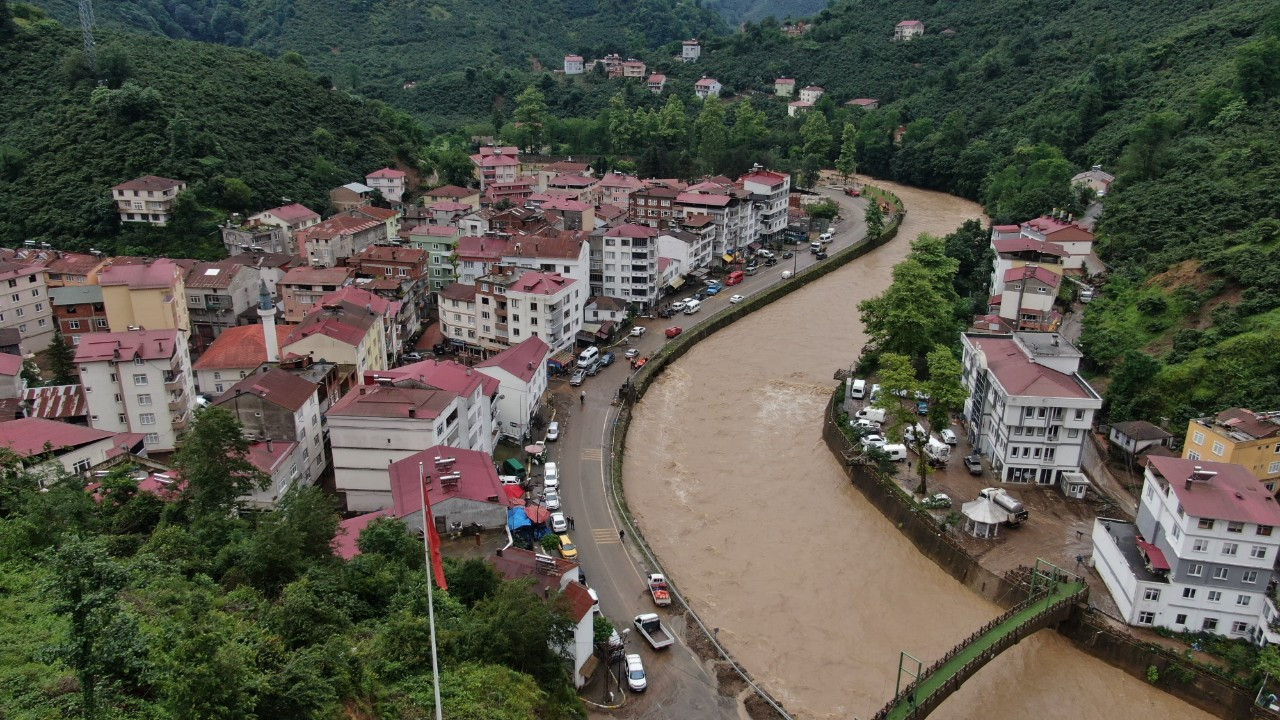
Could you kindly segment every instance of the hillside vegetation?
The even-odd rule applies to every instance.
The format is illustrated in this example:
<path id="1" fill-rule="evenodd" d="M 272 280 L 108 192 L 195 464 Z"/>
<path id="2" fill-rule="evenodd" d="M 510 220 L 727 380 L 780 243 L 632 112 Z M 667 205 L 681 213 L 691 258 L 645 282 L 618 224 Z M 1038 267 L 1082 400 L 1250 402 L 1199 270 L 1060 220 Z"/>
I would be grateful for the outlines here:
<path id="1" fill-rule="evenodd" d="M 200 43 L 99 31 L 99 69 L 105 85 L 98 87 L 85 66 L 78 33 L 49 21 L 18 22 L 14 34 L 0 44 L 0 164 L 0 237 L 12 242 L 27 238 L 51 241 L 59 247 L 98 247 L 106 252 L 131 247 L 185 257 L 218 254 L 221 245 L 207 224 L 217 216 L 208 210 L 243 211 L 278 205 L 284 197 L 323 210 L 329 189 L 388 163 L 413 162 L 424 137 L 409 117 L 382 105 L 323 88 L 307 70 L 254 53 Z M 194 190 L 179 223 L 167 230 L 120 230 L 107 190 L 113 185 L 147 173 L 188 180 Z"/>

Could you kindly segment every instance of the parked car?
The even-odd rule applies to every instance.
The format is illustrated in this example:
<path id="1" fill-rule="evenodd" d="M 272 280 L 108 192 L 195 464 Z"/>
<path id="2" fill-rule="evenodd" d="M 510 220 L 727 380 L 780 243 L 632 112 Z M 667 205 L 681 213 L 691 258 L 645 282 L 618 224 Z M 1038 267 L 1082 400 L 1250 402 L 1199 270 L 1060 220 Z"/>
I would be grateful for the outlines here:
<path id="1" fill-rule="evenodd" d="M 600 360 L 600 367 L 606 367 L 610 365 L 614 362 L 615 358 L 615 354 L 611 351 L 605 353 L 601 355 Z"/>
<path id="2" fill-rule="evenodd" d="M 561 507 L 561 500 L 557 492 L 553 490 L 548 490 L 545 492 L 544 503 L 548 510 L 559 510 Z"/>
<path id="3" fill-rule="evenodd" d="M 667 338 L 673 338 L 679 335 L 683 332 L 683 328 L 680 326 L 673 326 L 666 329 L 665 333 Z"/>
<path id="4" fill-rule="evenodd" d="M 426 358 L 422 352 L 409 352 L 401 356 L 401 360 L 406 363 L 418 362 Z"/>
<path id="5" fill-rule="evenodd" d="M 670 307 L 671 310 L 677 312 L 683 311 L 688 303 L 692 298 L 686 298 L 671 304 Z"/>
<path id="6" fill-rule="evenodd" d="M 916 408 L 917 414 L 922 415 L 928 415 L 930 406 L 928 402 L 924 401 L 917 401 Z"/>
<path id="7" fill-rule="evenodd" d="M 626 654 L 627 678 L 629 688 L 634 692 L 641 692 L 645 690 L 647 686 L 647 681 L 641 656 L 638 654 Z"/>
<path id="8" fill-rule="evenodd" d="M 775 257 L 775 254 L 771 251 L 767 249 L 762 249 L 757 252 L 758 256 L 766 259 Z"/>
<path id="9" fill-rule="evenodd" d="M 737 304 L 745 300 L 745 297 L 739 294 L 734 294 L 736 295 L 731 296 L 729 300 L 730 304 Z"/>
<path id="10" fill-rule="evenodd" d="M 566 532 L 568 529 L 568 520 L 562 512 L 553 512 L 550 517 L 550 526 L 553 532 L 560 533 Z"/>
<path id="11" fill-rule="evenodd" d="M 598 358 L 595 362 L 586 369 L 588 376 L 595 376 L 603 366 L 602 362 Z"/>
<path id="12" fill-rule="evenodd" d="M 788 250 L 783 253 L 782 258 L 785 259 L 790 259 L 794 257 L 794 251 Z"/>
<path id="13" fill-rule="evenodd" d="M 558 440 L 560 430 L 559 421 L 553 421 L 548 424 L 546 435 L 546 440 L 549 442 L 553 442 Z"/>
<path id="14" fill-rule="evenodd" d="M 869 401 L 873 403 L 878 399 L 882 391 L 882 386 L 877 383 L 872 385 L 869 397 Z"/>
<path id="15" fill-rule="evenodd" d="M 922 502 L 923 506 L 929 509 L 943 509 L 952 507 L 952 500 L 946 493 L 938 493 L 928 498 Z"/>
<path id="16" fill-rule="evenodd" d="M 939 434 L 942 441 L 948 445 L 954 447 L 957 445 L 958 440 L 956 435 L 951 429 L 942 429 Z"/>
<path id="17" fill-rule="evenodd" d="M 566 559 L 575 559 L 579 556 L 577 550 L 568 534 L 559 534 L 558 537 L 560 542 L 560 546 L 559 550 L 562 557 Z"/>
<path id="18" fill-rule="evenodd" d="M 980 456 L 976 454 L 972 454 L 965 457 L 963 461 L 965 467 L 970 475 L 979 476 L 983 474 L 983 466 Z"/>
<path id="19" fill-rule="evenodd" d="M 640 337 L 644 335 L 647 329 L 642 326 L 636 326 L 632 328 L 630 335 L 634 337 Z"/>
<path id="20" fill-rule="evenodd" d="M 883 436 L 876 434 L 864 435 L 860 442 L 865 450 L 875 447 L 883 447 L 886 443 L 885 439 Z"/>
<path id="21" fill-rule="evenodd" d="M 707 296 L 713 296 L 718 294 L 724 287 L 718 282 L 713 282 L 708 284 L 704 291 Z"/>
<path id="22" fill-rule="evenodd" d="M 776 257 L 771 256 L 764 259 L 764 264 L 767 266 L 773 266 L 777 265 L 778 261 Z"/>
<path id="23" fill-rule="evenodd" d="M 828 255 L 825 250 L 815 252 L 815 259 L 819 261 L 827 259 Z"/>
<path id="24" fill-rule="evenodd" d="M 586 369 L 577 369 L 571 378 L 570 383 L 573 386 L 580 386 L 584 381 L 587 375 Z"/>
<path id="25" fill-rule="evenodd" d="M 632 348 L 625 351 L 624 355 L 627 359 L 631 359 L 636 358 L 639 354 L 640 350 L 636 348 Z"/>

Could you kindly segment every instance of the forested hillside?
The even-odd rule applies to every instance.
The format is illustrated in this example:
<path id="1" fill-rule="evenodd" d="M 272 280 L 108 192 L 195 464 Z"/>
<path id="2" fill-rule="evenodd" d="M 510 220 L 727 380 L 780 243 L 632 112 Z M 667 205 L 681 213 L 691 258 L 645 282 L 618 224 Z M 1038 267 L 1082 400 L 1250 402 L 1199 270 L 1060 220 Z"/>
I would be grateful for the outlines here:
<path id="1" fill-rule="evenodd" d="M 97 247 L 107 252 L 136 244 L 142 249 L 180 256 L 208 255 L 221 249 L 217 236 L 209 237 L 210 210 L 243 211 L 278 205 L 284 196 L 320 209 L 327 205 L 327 190 L 390 162 L 412 163 L 425 140 L 418 125 L 401 112 L 324 88 L 304 69 L 254 53 L 199 43 L 104 31 L 99 31 L 99 88 L 85 66 L 79 33 L 50 21 L 19 21 L 13 35 L 0 41 L 0 191 L 0 238 L 53 240 L 60 247 Z M 194 192 L 174 228 L 120 231 L 108 194 L 110 186 L 147 173 L 188 180 Z"/>
<path id="2" fill-rule="evenodd" d="M 709 7 L 718 11 L 729 21 L 736 24 L 741 21 L 759 21 L 769 17 L 779 20 L 807 18 L 826 8 L 828 4 L 827 0 L 703 0 L 702 7 Z"/>
<path id="3" fill-rule="evenodd" d="M 538 69 L 560 69 L 565 53 L 580 53 L 593 58 L 612 52 L 632 54 L 661 44 L 723 29 L 721 17 L 690 0 L 439 0 L 424 3 L 411 0 L 115 0 L 95 4 L 99 25 L 256 49 L 274 57 L 290 52 L 300 53 L 314 71 L 331 78 L 338 86 L 415 111 L 421 117 L 442 123 L 488 116 L 496 95 L 515 94 Z M 69 25 L 76 24 L 76 0 L 35 0 Z"/>

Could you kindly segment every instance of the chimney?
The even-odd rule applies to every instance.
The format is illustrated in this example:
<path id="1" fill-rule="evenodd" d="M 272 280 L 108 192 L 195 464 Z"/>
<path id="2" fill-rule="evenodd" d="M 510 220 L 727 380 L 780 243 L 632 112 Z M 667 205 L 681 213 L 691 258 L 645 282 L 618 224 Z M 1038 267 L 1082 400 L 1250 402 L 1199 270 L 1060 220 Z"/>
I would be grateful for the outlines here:
<path id="1" fill-rule="evenodd" d="M 266 444 L 268 453 L 272 453 L 274 450 L 274 445 L 273 440 L 267 438 Z"/>

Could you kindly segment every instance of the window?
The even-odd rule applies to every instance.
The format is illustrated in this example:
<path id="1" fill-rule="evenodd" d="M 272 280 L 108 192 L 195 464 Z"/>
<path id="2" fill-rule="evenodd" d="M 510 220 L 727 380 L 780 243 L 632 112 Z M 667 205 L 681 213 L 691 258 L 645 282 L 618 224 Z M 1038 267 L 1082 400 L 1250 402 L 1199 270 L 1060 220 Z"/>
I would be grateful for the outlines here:
<path id="1" fill-rule="evenodd" d="M 145 436 L 144 441 L 145 445 L 155 445 L 159 444 L 159 438 L 158 434 L 154 433 L 150 433 Z"/>
<path id="2" fill-rule="evenodd" d="M 1191 564 L 1188 570 L 1188 575 L 1192 577 L 1198 577 L 1202 576 L 1203 572 L 1203 564 Z"/>
<path id="3" fill-rule="evenodd" d="M 137 366 L 141 366 L 145 364 L 143 358 L 139 357 L 135 357 L 133 363 L 133 364 Z"/>
<path id="4" fill-rule="evenodd" d="M 215 380 L 220 380 L 221 378 L 221 373 L 215 371 L 213 376 Z"/>
<path id="5" fill-rule="evenodd" d="M 1146 588 L 1144 592 L 1144 600 L 1154 601 L 1158 601 L 1160 596 L 1160 590 L 1156 588 Z"/>
<path id="6" fill-rule="evenodd" d="M 1192 550 L 1195 552 L 1206 552 L 1208 548 L 1208 541 L 1201 539 L 1197 539 L 1193 541 L 1193 546 Z"/>
<path id="7" fill-rule="evenodd" d="M 1250 570 L 1244 572 L 1242 576 L 1242 582 L 1252 584 L 1257 582 L 1258 575 L 1258 571 L 1254 570 Z"/>
<path id="8" fill-rule="evenodd" d="M 152 398 L 150 394 L 139 394 L 137 397 L 137 404 L 140 406 L 148 406 L 152 405 Z"/>
<path id="9" fill-rule="evenodd" d="M 88 471 L 91 466 L 91 461 L 87 459 L 83 459 L 73 465 L 73 472 L 78 473 L 83 473 Z"/>
<path id="10" fill-rule="evenodd" d="M 216 383 L 215 386 L 215 392 L 220 393 L 224 392 L 224 387 L 222 383 Z"/>
<path id="11" fill-rule="evenodd" d="M 144 386 L 148 385 L 148 376 L 145 374 L 133 374 L 133 382 L 135 386 Z"/>
<path id="12" fill-rule="evenodd" d="M 1185 625 L 1187 621 L 1187 614 L 1177 614 L 1175 620 L 1175 624 Z"/>
<path id="13" fill-rule="evenodd" d="M 1273 474 L 1280 473 L 1280 462 L 1271 462 L 1268 467 L 1268 474 Z"/>
<path id="14" fill-rule="evenodd" d="M 1201 445 L 1205 442 L 1205 437 L 1203 433 L 1198 431 L 1193 434 L 1193 440 L 1194 444 Z"/>
<path id="15" fill-rule="evenodd" d="M 1202 459 L 1199 453 L 1195 451 L 1188 451 L 1188 459 L 1197 460 Z"/>
<path id="16" fill-rule="evenodd" d="M 1242 533 L 1244 528 L 1244 522 L 1230 521 L 1227 526 L 1227 533 Z"/>
<path id="17" fill-rule="evenodd" d="M 1213 579 L 1223 581 L 1227 580 L 1229 571 L 1227 567 L 1219 567 L 1214 569 Z"/>
<path id="18" fill-rule="evenodd" d="M 1258 525 L 1256 529 L 1256 534 L 1260 536 L 1270 536 L 1272 533 L 1272 526 Z"/>
<path id="19" fill-rule="evenodd" d="M 121 412 L 118 416 L 118 421 L 122 424 L 127 424 L 127 415 Z"/>
<path id="20" fill-rule="evenodd" d="M 1219 456 L 1223 455 L 1225 450 L 1225 446 L 1220 442 L 1215 442 L 1213 445 L 1212 450 L 1214 454 Z"/>
<path id="21" fill-rule="evenodd" d="M 1069 429 L 1067 434 L 1068 438 L 1079 438 L 1080 429 Z"/>
<path id="22" fill-rule="evenodd" d="M 24 317 L 25 313 L 25 312 L 24 308 L 18 307 L 20 308 L 16 308 L 16 317 Z"/>
<path id="23" fill-rule="evenodd" d="M 1085 409 L 1076 409 L 1074 413 L 1074 419 L 1078 421 L 1084 420 L 1085 414 Z"/>
<path id="24" fill-rule="evenodd" d="M 1034 408 L 1030 407 L 1026 407 L 1024 410 L 1024 418 L 1032 418 L 1034 415 Z"/>
<path id="25" fill-rule="evenodd" d="M 1218 622 L 1216 618 L 1205 618 L 1202 623 L 1202 629 L 1206 631 L 1215 631 L 1217 627 Z"/>
<path id="26" fill-rule="evenodd" d="M 1258 559 L 1265 559 L 1267 555 L 1267 548 L 1264 546 L 1259 546 L 1255 545 L 1251 547 L 1251 558 Z"/>
<path id="27" fill-rule="evenodd" d="M 1241 594 L 1237 596 L 1236 605 L 1242 607 L 1246 607 L 1250 605 L 1251 601 L 1251 596 L 1245 594 Z"/>
<path id="28" fill-rule="evenodd" d="M 1153 624 L 1155 616 L 1154 612 L 1148 611 L 1139 612 L 1137 623 L 1141 625 L 1149 625 Z"/>
<path id="29" fill-rule="evenodd" d="M 100 328 L 104 328 L 108 327 L 108 321 L 104 318 L 100 318 L 96 320 L 96 325 Z"/>
<path id="30" fill-rule="evenodd" d="M 1204 530 L 1214 530 L 1215 521 L 1212 519 L 1205 518 L 1201 518 L 1198 523 L 1198 528 Z"/>
<path id="31" fill-rule="evenodd" d="M 1183 590 L 1182 597 L 1185 599 L 1194 599 L 1196 596 L 1196 588 L 1184 588 Z"/>
<path id="32" fill-rule="evenodd" d="M 68 329 L 73 330 L 80 330 L 80 324 L 79 320 L 68 320 Z"/>
<path id="33" fill-rule="evenodd" d="M 1219 591 L 1209 591 L 1207 598 L 1209 602 L 1218 603 L 1221 599 L 1222 593 Z"/>
<path id="34" fill-rule="evenodd" d="M 1176 511 L 1180 518 L 1185 517 L 1185 511 L 1180 502 L 1177 506 Z"/>
<path id="35" fill-rule="evenodd" d="M 1172 535 L 1175 540 L 1179 539 L 1181 535 L 1181 531 L 1179 526 L 1176 525 L 1172 527 Z"/>
<path id="36" fill-rule="evenodd" d="M 1232 633 L 1237 634 L 1242 634 L 1248 631 L 1248 626 L 1246 622 L 1240 621 L 1236 621 L 1232 623 Z"/>
<path id="37" fill-rule="evenodd" d="M 1224 543 L 1222 551 L 1222 554 L 1230 556 L 1236 556 L 1238 548 L 1238 543 Z"/>
<path id="38" fill-rule="evenodd" d="M 139 417 L 141 425 L 154 425 L 156 422 L 156 417 L 154 413 L 142 413 Z"/>

